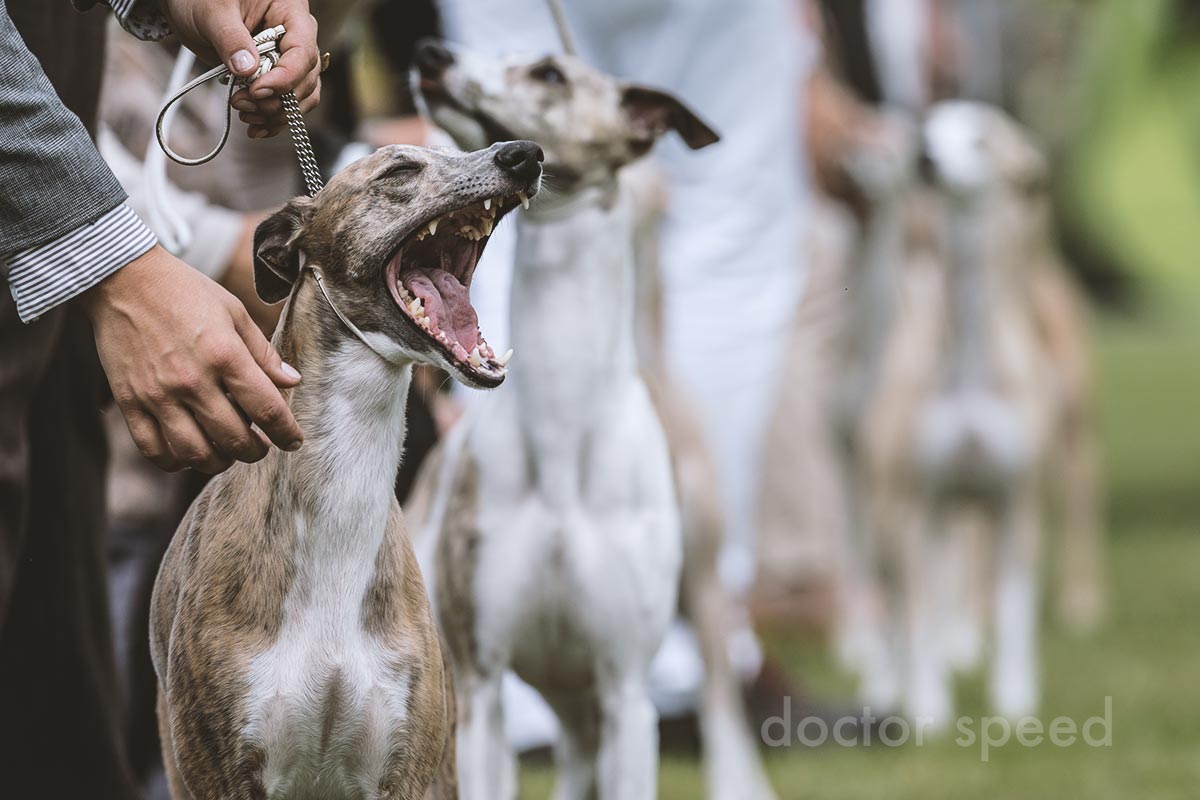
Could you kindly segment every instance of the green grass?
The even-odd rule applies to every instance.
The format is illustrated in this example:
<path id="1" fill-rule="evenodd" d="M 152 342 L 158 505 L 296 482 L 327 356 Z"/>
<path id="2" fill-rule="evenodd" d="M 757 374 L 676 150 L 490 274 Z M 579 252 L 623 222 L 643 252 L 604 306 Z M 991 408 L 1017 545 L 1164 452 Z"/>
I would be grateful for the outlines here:
<path id="1" fill-rule="evenodd" d="M 782 798 L 958 800 L 1059 800 L 1063 798 L 1189 800 L 1200 792 L 1200 578 L 1200 430 L 1192 419 L 1200 405 L 1200 339 L 1185 336 L 1166 341 L 1124 324 L 1105 325 L 1100 351 L 1102 432 L 1106 448 L 1109 480 L 1111 613 L 1105 628 L 1091 637 L 1077 638 L 1048 623 L 1043 650 L 1044 695 L 1043 720 L 1064 714 L 1080 722 L 1103 712 L 1105 697 L 1112 697 L 1113 741 L 1111 748 L 1008 745 L 992 752 L 987 763 L 981 762 L 979 746 L 964 749 L 950 740 L 920 747 L 853 749 L 833 747 L 771 751 L 767 766 Z M 822 642 L 780 632 L 768 634 L 767 649 L 784 663 L 795 680 L 816 696 L 837 701 L 850 696 L 850 679 L 836 669 Z M 697 762 L 672 755 L 663 760 L 659 796 L 667 800 L 702 798 L 704 792 Z M 546 798 L 553 778 L 547 767 L 526 765 L 522 771 L 522 798 Z M 985 716 L 980 679 L 972 679 L 961 686 L 962 714 Z"/>

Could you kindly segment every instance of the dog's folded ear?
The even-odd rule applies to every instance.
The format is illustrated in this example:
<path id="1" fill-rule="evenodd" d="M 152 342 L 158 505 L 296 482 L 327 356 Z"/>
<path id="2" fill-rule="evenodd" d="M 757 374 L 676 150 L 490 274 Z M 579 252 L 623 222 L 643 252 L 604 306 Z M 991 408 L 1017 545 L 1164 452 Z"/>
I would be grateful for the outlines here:
<path id="1" fill-rule="evenodd" d="M 307 218 L 312 202 L 307 198 L 297 198 L 290 201 L 260 224 L 255 231 L 254 242 L 254 280 L 256 292 L 265 303 L 271 304 L 279 302 L 287 297 L 299 274 L 299 249 L 296 241 L 300 230 Z"/>
<path id="2" fill-rule="evenodd" d="M 718 142 L 720 138 L 718 134 L 680 101 L 668 93 L 655 89 L 634 84 L 624 86 L 621 105 L 628 118 L 635 139 L 651 144 L 669 130 L 675 130 L 692 150 L 699 149 Z"/>

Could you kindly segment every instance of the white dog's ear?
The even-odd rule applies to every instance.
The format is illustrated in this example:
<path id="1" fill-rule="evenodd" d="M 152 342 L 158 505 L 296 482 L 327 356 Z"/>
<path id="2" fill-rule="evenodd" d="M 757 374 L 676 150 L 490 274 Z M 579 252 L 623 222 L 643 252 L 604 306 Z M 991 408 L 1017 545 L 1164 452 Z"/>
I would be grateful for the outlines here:
<path id="1" fill-rule="evenodd" d="M 308 198 L 297 198 L 290 201 L 278 211 L 259 224 L 254 235 L 254 280 L 256 292 L 265 303 L 271 304 L 279 302 L 287 297 L 299 274 L 299 250 L 295 242 L 300 229 L 307 219 L 312 203 Z"/>
<path id="2" fill-rule="evenodd" d="M 699 149 L 718 142 L 720 138 L 717 133 L 677 99 L 666 92 L 643 86 L 630 84 L 623 87 L 621 104 L 629 122 L 635 141 L 651 144 L 669 130 L 675 130 L 691 149 Z"/>

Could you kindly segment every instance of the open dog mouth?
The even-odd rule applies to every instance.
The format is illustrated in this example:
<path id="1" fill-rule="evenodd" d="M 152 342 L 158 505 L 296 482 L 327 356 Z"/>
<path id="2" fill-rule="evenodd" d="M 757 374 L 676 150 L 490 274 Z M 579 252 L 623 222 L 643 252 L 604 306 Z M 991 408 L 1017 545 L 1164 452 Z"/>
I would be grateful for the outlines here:
<path id="1" fill-rule="evenodd" d="M 489 198 L 463 208 L 447 212 L 431 220 L 405 239 L 387 267 L 388 287 L 396 304 L 413 325 L 456 364 L 485 383 L 497 385 L 502 378 L 513 351 L 498 356 L 482 336 L 476 312 L 470 301 L 469 290 L 474 272 L 496 223 L 518 205 L 527 205 L 529 196 L 522 191 L 511 195 Z"/>
<path id="2" fill-rule="evenodd" d="M 435 112 L 439 109 L 449 109 L 470 119 L 480 126 L 487 141 L 486 144 L 514 140 L 522 138 L 480 109 L 469 107 L 452 94 L 441 80 L 422 76 L 418 83 L 419 90 L 431 112 Z"/>

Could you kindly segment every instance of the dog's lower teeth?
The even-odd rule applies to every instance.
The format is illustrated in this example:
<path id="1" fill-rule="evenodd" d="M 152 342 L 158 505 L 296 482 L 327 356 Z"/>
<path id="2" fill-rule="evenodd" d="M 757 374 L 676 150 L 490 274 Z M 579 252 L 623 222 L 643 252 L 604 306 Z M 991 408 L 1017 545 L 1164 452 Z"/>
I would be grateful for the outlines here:
<path id="1" fill-rule="evenodd" d="M 408 307 L 414 316 L 419 317 L 424 316 L 423 302 L 419 297 L 409 302 Z"/>
<path id="2" fill-rule="evenodd" d="M 503 355 L 496 359 L 496 361 L 500 366 L 505 367 L 509 362 L 512 356 L 514 351 L 510 348 Z"/>
<path id="3" fill-rule="evenodd" d="M 483 360 L 477 345 L 470 353 L 468 357 L 468 362 L 475 367 L 479 367 L 483 365 Z"/>

